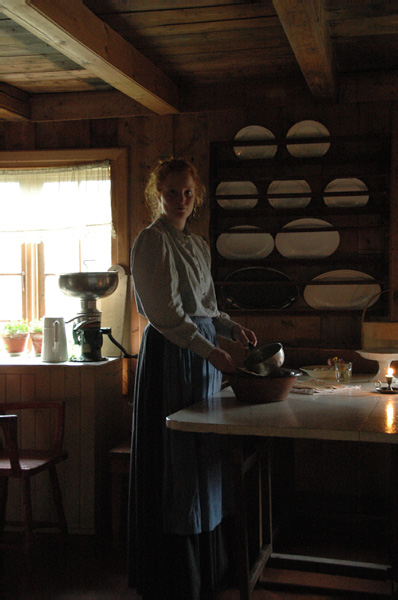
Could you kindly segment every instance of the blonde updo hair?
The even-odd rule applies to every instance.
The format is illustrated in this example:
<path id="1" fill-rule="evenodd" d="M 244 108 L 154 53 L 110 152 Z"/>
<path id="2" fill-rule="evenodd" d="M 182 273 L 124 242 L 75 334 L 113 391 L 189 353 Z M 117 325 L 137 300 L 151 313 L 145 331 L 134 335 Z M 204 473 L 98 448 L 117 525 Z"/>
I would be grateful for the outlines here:
<path id="1" fill-rule="evenodd" d="M 195 184 L 195 202 L 193 212 L 191 216 L 195 217 L 204 202 L 206 190 L 197 171 L 196 167 L 184 159 L 171 158 L 160 160 L 152 172 L 148 180 L 145 190 L 145 195 L 146 203 L 150 210 L 152 219 L 158 218 L 162 213 L 162 208 L 160 198 L 160 191 L 165 180 L 170 173 L 182 173 L 187 172 L 192 178 Z"/>

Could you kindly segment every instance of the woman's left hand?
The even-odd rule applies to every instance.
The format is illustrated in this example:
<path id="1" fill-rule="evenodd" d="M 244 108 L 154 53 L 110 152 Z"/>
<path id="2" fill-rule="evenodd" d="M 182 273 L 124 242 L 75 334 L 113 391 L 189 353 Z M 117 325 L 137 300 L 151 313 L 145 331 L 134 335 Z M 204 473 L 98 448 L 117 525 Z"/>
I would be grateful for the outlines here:
<path id="1" fill-rule="evenodd" d="M 235 325 L 232 330 L 232 335 L 234 340 L 238 341 L 241 345 L 246 347 L 250 343 L 256 346 L 257 344 L 257 338 L 254 332 L 249 329 L 239 325 Z"/>

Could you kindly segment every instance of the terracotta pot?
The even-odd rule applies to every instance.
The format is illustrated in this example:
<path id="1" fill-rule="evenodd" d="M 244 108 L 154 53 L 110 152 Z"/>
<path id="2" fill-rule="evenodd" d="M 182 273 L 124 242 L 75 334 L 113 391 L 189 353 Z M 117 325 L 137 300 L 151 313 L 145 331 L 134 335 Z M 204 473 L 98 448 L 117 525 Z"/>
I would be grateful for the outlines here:
<path id="1" fill-rule="evenodd" d="M 34 351 L 36 355 L 36 356 L 40 356 L 42 351 L 42 346 L 43 336 L 42 332 L 31 332 L 30 335 Z"/>
<path id="2" fill-rule="evenodd" d="M 16 334 L 9 336 L 7 335 L 3 335 L 3 339 L 4 345 L 8 353 L 12 356 L 19 356 L 25 351 L 29 335 L 28 333 L 21 333 L 20 334 Z"/>

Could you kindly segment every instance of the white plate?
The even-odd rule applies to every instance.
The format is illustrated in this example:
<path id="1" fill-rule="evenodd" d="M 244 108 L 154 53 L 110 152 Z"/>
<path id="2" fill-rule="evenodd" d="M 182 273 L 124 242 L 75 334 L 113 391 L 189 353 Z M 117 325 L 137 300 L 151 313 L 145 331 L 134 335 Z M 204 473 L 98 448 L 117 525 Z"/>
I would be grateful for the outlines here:
<path id="1" fill-rule="evenodd" d="M 368 188 L 364 182 L 356 178 L 338 178 L 330 182 L 324 189 L 324 196 L 323 198 L 326 205 L 332 207 L 346 207 L 363 206 L 367 204 L 369 198 L 369 194 L 356 196 L 352 195 L 348 196 L 344 195 L 345 192 L 367 192 Z M 342 193 L 341 196 L 328 196 L 327 192 Z"/>
<path id="2" fill-rule="evenodd" d="M 260 233 L 224 233 L 219 236 L 216 243 L 218 252 L 227 259 L 238 260 L 246 259 L 249 260 L 255 260 L 267 257 L 274 250 L 274 240 L 271 234 L 261 232 L 260 228 L 253 226 L 238 226 L 230 229 L 229 232 L 240 230 L 260 230 Z"/>
<path id="3" fill-rule="evenodd" d="M 304 180 L 275 180 L 268 186 L 267 193 L 268 195 L 273 194 L 278 194 L 278 197 L 268 197 L 268 201 L 270 205 L 277 209 L 294 208 L 299 208 L 306 207 L 309 203 L 311 199 L 311 189 L 308 183 Z M 283 197 L 283 194 L 292 194 L 295 193 L 308 193 L 310 196 L 300 197 Z"/>
<path id="4" fill-rule="evenodd" d="M 310 377 L 318 379 L 331 379 L 336 380 L 335 370 L 334 366 L 330 367 L 326 365 L 312 365 L 308 366 L 300 367 L 301 370 L 307 373 Z"/>
<path id="5" fill-rule="evenodd" d="M 276 248 L 283 257 L 295 259 L 300 258 L 320 258 L 332 255 L 340 244 L 340 234 L 336 231 L 320 231 L 312 232 L 308 232 L 296 233 L 279 232 L 276 236 Z M 299 219 L 291 222 L 284 226 L 282 230 L 291 229 L 314 228 L 323 228 L 326 230 L 333 227 L 330 223 L 319 219 L 309 219 Z"/>
<path id="6" fill-rule="evenodd" d="M 327 128 L 322 124 L 316 121 L 309 120 L 305 120 L 297 123 L 290 128 L 287 134 L 287 140 L 309 137 L 313 138 L 318 137 L 329 137 L 330 134 Z M 292 156 L 299 157 L 316 157 L 323 156 L 330 149 L 330 141 L 322 143 L 313 143 L 287 144 L 287 149 Z"/>
<path id="7" fill-rule="evenodd" d="M 220 182 L 216 189 L 217 202 L 222 208 L 229 209 L 240 209 L 253 208 L 258 203 L 258 198 L 240 198 L 239 195 L 258 195 L 258 188 L 250 181 L 237 181 L 235 182 Z M 237 197 L 235 198 L 222 199 L 220 196 L 224 195 L 230 196 L 233 195 Z"/>
<path id="8" fill-rule="evenodd" d="M 371 306 L 379 299 L 377 297 L 371 300 L 381 289 L 379 285 L 375 282 L 374 278 L 367 274 L 356 270 L 337 270 L 321 274 L 311 281 L 342 281 L 346 280 L 369 281 L 369 284 L 354 284 L 318 285 L 307 285 L 304 290 L 304 300 L 312 307 L 318 309 L 363 309 L 367 306 Z"/>
<path id="9" fill-rule="evenodd" d="M 236 146 L 235 144 L 234 149 L 235 155 L 241 159 L 273 158 L 277 151 L 277 145 L 256 146 Z M 248 126 L 240 130 L 236 135 L 234 139 L 236 141 L 247 142 L 257 140 L 267 140 L 276 139 L 272 132 L 265 128 L 260 126 L 252 125 L 254 126 Z"/>

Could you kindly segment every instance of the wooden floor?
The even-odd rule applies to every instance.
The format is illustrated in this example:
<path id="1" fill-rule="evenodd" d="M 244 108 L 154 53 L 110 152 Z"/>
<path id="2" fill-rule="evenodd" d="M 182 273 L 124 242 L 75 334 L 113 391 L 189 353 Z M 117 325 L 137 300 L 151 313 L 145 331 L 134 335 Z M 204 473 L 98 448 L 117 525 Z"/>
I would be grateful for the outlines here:
<path id="1" fill-rule="evenodd" d="M 31 600 L 70 599 L 110 600 L 121 599 L 140 600 L 140 596 L 127 587 L 126 570 L 126 552 L 122 549 L 114 550 L 109 548 L 100 550 L 96 547 L 92 536 L 84 536 L 70 535 L 66 549 L 57 534 L 35 534 L 35 549 L 31 570 L 27 571 L 24 559 L 19 550 L 11 549 L 1 550 L 0 577 L 0 600 L 27 599 Z M 368 584 L 342 577 L 333 576 L 323 577 L 309 573 L 302 573 L 266 568 L 263 579 L 267 581 L 267 589 L 256 589 L 253 595 L 253 600 L 275 600 L 304 599 L 308 600 L 347 599 L 353 598 L 364 599 L 395 597 L 386 595 L 386 587 L 379 587 L 380 596 L 372 581 Z M 215 600 L 239 600 L 239 593 L 235 588 L 218 593 Z M 301 586 L 305 584 L 316 586 L 311 590 Z M 332 591 L 335 586 L 341 587 L 341 591 Z M 289 579 L 290 585 L 285 585 Z"/>

